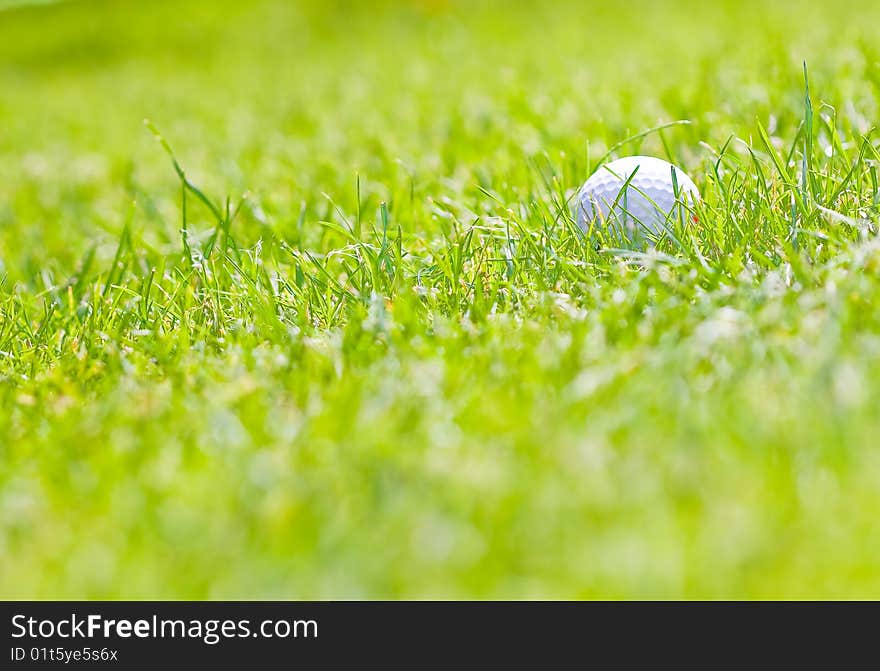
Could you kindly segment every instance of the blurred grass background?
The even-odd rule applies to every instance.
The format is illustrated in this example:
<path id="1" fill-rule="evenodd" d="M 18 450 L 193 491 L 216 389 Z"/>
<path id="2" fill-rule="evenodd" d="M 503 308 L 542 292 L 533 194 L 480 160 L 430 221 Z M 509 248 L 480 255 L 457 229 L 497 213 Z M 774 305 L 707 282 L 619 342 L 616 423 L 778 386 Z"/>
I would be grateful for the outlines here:
<path id="1" fill-rule="evenodd" d="M 476 314 L 471 304 L 425 307 L 418 292 L 432 290 L 431 281 L 406 276 L 407 292 L 369 297 L 338 320 L 307 315 L 309 299 L 283 329 L 250 324 L 247 310 L 217 313 L 198 333 L 178 324 L 161 337 L 107 318 L 100 328 L 84 316 L 95 312 L 127 222 L 131 245 L 126 298 L 106 307 L 109 315 L 148 309 L 152 268 L 174 302 L 181 237 L 181 188 L 167 157 L 141 122 L 147 117 L 163 132 L 192 181 L 215 200 L 249 194 L 233 227 L 241 249 L 291 248 L 325 254 L 341 245 L 319 222 L 375 218 L 383 201 L 415 251 L 436 252 L 451 213 L 466 225 L 541 199 L 544 161 L 563 190 L 580 185 L 598 157 L 619 141 L 665 121 L 689 120 L 632 147 L 681 163 L 716 205 L 721 197 L 709 184 L 714 154 L 733 135 L 757 146 L 759 122 L 781 149 L 792 144 L 804 117 L 803 61 L 808 61 L 816 114 L 835 114 L 846 150 L 855 152 L 880 115 L 880 5 L 874 2 L 815 3 L 759 2 L 498 3 L 494 2 L 136 2 L 118 0 L 11 7 L 0 13 L 0 286 L 4 302 L 0 381 L 0 595 L 7 598 L 716 597 L 879 596 L 880 484 L 877 290 L 880 250 L 862 237 L 814 265 L 786 257 L 775 234 L 752 242 L 748 253 L 773 260 L 742 275 L 719 254 L 708 261 L 721 279 L 702 287 L 694 259 L 642 273 L 608 260 L 599 274 L 539 286 L 525 274 L 503 279 L 512 298 Z M 866 177 L 846 216 L 875 218 L 876 192 Z M 202 242 L 212 229 L 209 211 L 192 207 L 189 225 Z M 232 279 L 215 293 L 254 300 L 255 291 Z M 52 301 L 75 322 L 57 323 L 42 313 Z M 759 230 L 768 222 L 744 207 L 742 225 Z M 826 179 L 841 179 L 846 166 L 829 163 Z M 540 217 L 523 216 L 526 227 L 541 229 Z M 277 266 L 280 278 L 294 278 L 296 268 Z"/>

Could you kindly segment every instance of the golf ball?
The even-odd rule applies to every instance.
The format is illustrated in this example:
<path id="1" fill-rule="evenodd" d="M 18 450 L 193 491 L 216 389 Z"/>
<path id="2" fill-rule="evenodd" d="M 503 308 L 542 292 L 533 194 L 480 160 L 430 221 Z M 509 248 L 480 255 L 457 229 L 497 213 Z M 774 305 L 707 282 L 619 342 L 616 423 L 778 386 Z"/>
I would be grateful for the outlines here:
<path id="1" fill-rule="evenodd" d="M 582 230 L 589 230 L 592 225 L 611 227 L 628 238 L 633 239 L 647 232 L 659 234 L 675 225 L 680 216 L 685 220 L 689 217 L 686 206 L 700 199 L 698 189 L 693 182 L 683 171 L 662 159 L 646 156 L 632 156 L 619 159 L 603 165 L 584 183 L 577 196 L 576 211 L 577 222 Z"/>

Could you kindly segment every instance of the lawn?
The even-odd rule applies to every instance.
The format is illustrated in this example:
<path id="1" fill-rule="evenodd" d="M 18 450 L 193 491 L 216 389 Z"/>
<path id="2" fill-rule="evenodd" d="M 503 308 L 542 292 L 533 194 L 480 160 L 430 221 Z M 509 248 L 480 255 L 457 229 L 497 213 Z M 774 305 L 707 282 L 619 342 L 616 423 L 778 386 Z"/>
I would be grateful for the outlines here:
<path id="1" fill-rule="evenodd" d="M 0 593 L 1 598 L 633 598 L 880 597 L 880 132 L 880 4 L 745 1 L 604 3 L 175 1 L 86 0 L 56 3 L 0 2 Z M 570 196 L 602 161 L 641 152 L 681 165 L 703 192 L 696 223 L 646 248 L 579 231 L 570 215 Z"/>

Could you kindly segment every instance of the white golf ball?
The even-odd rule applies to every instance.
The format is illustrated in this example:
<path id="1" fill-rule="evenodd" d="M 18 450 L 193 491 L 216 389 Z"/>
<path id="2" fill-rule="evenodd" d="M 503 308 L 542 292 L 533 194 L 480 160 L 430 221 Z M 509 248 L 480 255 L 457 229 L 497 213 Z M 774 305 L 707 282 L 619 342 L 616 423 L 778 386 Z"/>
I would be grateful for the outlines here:
<path id="1" fill-rule="evenodd" d="M 619 159 L 603 165 L 584 183 L 577 196 L 576 217 L 579 227 L 586 231 L 593 225 L 612 228 L 632 240 L 647 232 L 658 234 L 671 229 L 681 216 L 686 221 L 689 217 L 687 205 L 695 203 L 700 197 L 697 187 L 683 171 L 662 159 L 646 156 L 632 156 Z M 673 170 L 677 185 L 672 181 Z M 625 184 L 627 189 L 622 193 Z"/>

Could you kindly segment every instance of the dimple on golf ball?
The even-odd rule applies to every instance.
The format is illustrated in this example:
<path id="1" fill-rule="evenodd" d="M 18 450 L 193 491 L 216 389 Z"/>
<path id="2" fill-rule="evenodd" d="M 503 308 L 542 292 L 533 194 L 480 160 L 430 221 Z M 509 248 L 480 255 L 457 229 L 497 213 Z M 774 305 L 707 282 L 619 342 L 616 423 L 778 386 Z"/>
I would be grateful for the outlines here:
<path id="1" fill-rule="evenodd" d="M 611 227 L 631 240 L 645 233 L 659 234 L 673 228 L 681 216 L 683 222 L 690 216 L 687 207 L 699 200 L 700 196 L 697 188 L 691 179 L 681 170 L 670 163 L 658 158 L 646 156 L 632 156 L 619 159 L 600 166 L 581 188 L 577 196 L 576 217 L 579 227 L 586 232 L 592 226 Z"/>

